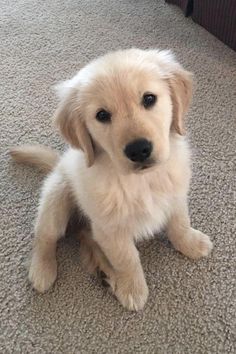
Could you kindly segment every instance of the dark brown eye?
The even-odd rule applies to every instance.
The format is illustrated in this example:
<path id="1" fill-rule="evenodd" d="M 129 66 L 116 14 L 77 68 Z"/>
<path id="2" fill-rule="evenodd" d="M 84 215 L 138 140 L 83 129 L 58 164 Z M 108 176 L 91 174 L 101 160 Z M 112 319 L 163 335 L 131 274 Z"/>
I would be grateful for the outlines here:
<path id="1" fill-rule="evenodd" d="M 142 103 L 145 108 L 147 109 L 152 107 L 156 103 L 157 97 L 156 95 L 147 93 L 148 94 L 144 94 L 143 97 Z"/>
<path id="2" fill-rule="evenodd" d="M 105 110 L 101 110 L 97 112 L 96 117 L 97 120 L 102 123 L 109 123 L 111 120 L 111 113 Z"/>

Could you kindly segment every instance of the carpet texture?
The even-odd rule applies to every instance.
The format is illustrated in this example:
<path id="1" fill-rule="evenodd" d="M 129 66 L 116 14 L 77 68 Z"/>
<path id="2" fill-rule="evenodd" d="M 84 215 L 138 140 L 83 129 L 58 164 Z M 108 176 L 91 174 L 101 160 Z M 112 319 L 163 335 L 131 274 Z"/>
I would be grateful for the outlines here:
<path id="1" fill-rule="evenodd" d="M 235 212 L 236 86 L 236 53 L 191 20 L 184 17 L 180 10 L 159 0 L 128 1 L 104 0 L 50 0 L 26 0 L 6 1 L 0 0 L 0 100 L 1 104 L 0 127 L 0 148 L 1 152 L 0 173 L 1 222 L 0 233 L 0 353 L 7 353 L 170 353 L 236 353 L 236 270 Z M 33 237 L 33 224 L 43 175 L 31 168 L 15 165 L 9 160 L 8 147 L 22 143 L 44 143 L 60 150 L 64 149 L 64 144 L 52 127 L 51 116 L 57 104 L 51 86 L 59 81 L 70 77 L 89 60 L 112 49 L 132 47 L 145 47 L 172 48 L 184 66 L 195 73 L 196 88 L 191 110 L 188 116 L 188 129 L 194 157 L 190 204 L 192 225 L 209 234 L 214 243 L 214 250 L 210 258 L 196 262 L 189 260 L 175 251 L 167 241 L 164 233 L 149 241 L 138 245 L 150 292 L 148 303 L 141 313 L 128 312 L 93 278 L 81 269 L 79 257 L 79 244 L 72 235 L 61 241 L 58 248 L 59 274 L 54 288 L 46 295 L 38 295 L 31 288 L 27 280 L 26 263 Z"/>

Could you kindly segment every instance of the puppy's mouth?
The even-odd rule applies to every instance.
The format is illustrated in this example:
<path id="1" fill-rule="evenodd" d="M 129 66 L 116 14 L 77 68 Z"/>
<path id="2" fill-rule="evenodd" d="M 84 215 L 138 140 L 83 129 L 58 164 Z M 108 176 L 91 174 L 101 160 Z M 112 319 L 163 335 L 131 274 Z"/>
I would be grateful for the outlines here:
<path id="1" fill-rule="evenodd" d="M 142 163 L 139 163 L 134 165 L 134 169 L 136 173 L 145 172 L 147 172 L 151 170 L 156 166 L 156 162 L 154 160 L 150 160 Z"/>

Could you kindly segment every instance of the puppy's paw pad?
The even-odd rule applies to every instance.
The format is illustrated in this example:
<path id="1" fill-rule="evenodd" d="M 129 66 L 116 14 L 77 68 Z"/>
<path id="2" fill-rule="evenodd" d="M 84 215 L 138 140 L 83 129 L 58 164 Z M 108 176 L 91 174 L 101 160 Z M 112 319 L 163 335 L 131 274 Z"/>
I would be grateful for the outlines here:
<path id="1" fill-rule="evenodd" d="M 107 274 L 103 271 L 99 269 L 98 268 L 97 273 L 98 277 L 103 280 L 104 279 L 108 278 L 107 277 Z"/>
<path id="2" fill-rule="evenodd" d="M 57 275 L 57 267 L 56 260 L 43 260 L 37 257 L 33 256 L 30 266 L 29 271 L 29 279 L 32 284 L 33 288 L 39 292 L 42 293 L 46 292 L 52 286 L 56 279 Z"/>
<path id="3" fill-rule="evenodd" d="M 102 279 L 102 282 L 101 283 L 104 288 L 110 288 L 110 285 L 108 281 L 106 280 L 108 279 Z"/>

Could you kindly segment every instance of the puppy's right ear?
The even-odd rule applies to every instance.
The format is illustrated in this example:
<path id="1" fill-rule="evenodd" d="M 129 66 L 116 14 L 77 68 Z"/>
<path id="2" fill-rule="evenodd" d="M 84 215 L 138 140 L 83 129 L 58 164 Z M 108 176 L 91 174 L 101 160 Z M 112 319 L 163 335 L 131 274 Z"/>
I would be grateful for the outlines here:
<path id="1" fill-rule="evenodd" d="M 58 127 L 62 135 L 71 146 L 75 148 L 83 150 L 85 154 L 87 165 L 89 167 L 93 165 L 94 159 L 94 151 L 91 138 L 82 116 L 81 113 L 80 108 L 77 97 L 78 93 L 77 91 L 73 90 L 73 92 L 68 93 L 65 98 L 63 98 L 56 111 L 54 117 L 56 126 Z"/>

